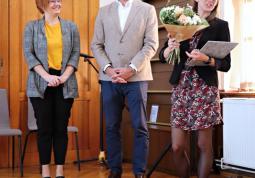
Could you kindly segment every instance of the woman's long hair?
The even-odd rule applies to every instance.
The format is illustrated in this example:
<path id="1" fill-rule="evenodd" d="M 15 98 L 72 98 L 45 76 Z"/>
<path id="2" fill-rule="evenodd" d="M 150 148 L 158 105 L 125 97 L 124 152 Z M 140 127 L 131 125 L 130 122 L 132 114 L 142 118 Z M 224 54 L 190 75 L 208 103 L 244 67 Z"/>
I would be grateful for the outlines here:
<path id="1" fill-rule="evenodd" d="M 211 12 L 211 14 L 205 19 L 209 22 L 215 18 L 217 13 L 217 9 L 218 7 L 219 1 L 218 1 L 215 7 Z M 193 11 L 197 13 L 198 13 L 198 2 L 194 1 L 193 4 Z"/>

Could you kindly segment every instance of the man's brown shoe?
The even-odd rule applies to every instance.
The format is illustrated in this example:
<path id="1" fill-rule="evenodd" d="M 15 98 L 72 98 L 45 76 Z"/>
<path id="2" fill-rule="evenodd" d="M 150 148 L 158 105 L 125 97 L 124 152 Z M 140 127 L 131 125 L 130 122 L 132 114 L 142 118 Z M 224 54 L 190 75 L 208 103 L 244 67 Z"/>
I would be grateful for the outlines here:
<path id="1" fill-rule="evenodd" d="M 121 178 L 121 173 L 116 173 L 111 171 L 109 176 L 107 177 L 110 178 Z"/>

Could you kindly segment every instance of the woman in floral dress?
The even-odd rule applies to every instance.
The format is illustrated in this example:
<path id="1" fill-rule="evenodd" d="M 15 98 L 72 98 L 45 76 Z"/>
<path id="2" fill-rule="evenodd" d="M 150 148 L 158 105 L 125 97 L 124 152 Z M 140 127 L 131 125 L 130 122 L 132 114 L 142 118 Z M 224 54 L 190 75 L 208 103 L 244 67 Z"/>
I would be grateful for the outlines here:
<path id="1" fill-rule="evenodd" d="M 212 128 L 213 126 L 222 122 L 222 118 L 220 112 L 220 99 L 219 95 L 217 71 L 227 72 L 230 68 L 230 55 L 228 55 L 223 59 L 219 59 L 208 56 L 199 51 L 207 41 L 230 41 L 230 36 L 227 22 L 215 17 L 218 4 L 218 0 L 195 0 L 193 9 L 201 18 L 206 18 L 210 25 L 209 27 L 195 34 L 192 39 L 184 41 L 180 43 L 176 42 L 169 34 L 169 38 L 160 52 L 160 61 L 165 62 L 170 52 L 176 48 L 180 47 L 180 53 L 181 61 L 175 63 L 172 74 L 169 81 L 173 86 L 171 101 L 172 105 L 171 115 L 172 137 L 172 141 L 173 157 L 177 173 L 182 178 L 189 178 L 189 161 L 187 156 L 185 153 L 185 145 L 187 141 L 188 131 L 197 131 L 198 135 L 198 145 L 200 152 L 198 168 L 198 178 L 208 178 L 209 176 L 213 160 L 212 141 Z M 187 64 L 191 59 L 201 61 L 206 65 L 190 67 Z"/>

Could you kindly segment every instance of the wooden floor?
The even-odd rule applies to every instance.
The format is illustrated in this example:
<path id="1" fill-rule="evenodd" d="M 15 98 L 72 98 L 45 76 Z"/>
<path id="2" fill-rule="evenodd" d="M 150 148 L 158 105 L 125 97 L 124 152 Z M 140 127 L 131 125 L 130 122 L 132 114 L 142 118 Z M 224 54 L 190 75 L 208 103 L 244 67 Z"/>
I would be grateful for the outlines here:
<path id="1" fill-rule="evenodd" d="M 72 164 L 68 164 L 65 166 L 65 170 L 66 178 L 107 178 L 108 174 L 108 170 L 107 170 L 96 162 L 90 162 L 88 163 L 82 163 L 81 166 L 81 170 L 80 172 L 78 171 L 76 166 Z M 35 166 L 36 167 L 25 167 L 24 170 L 24 177 L 22 178 L 41 178 L 41 177 L 39 173 L 39 167 Z M 0 169 L 0 178 L 19 178 L 19 170 L 16 168 L 13 172 L 12 169 Z M 122 178 L 134 178 L 133 174 L 132 173 L 132 168 L 130 164 L 124 164 L 124 172 Z M 213 175 L 209 178 L 252 178 L 250 177 L 246 177 L 238 176 L 235 174 L 224 173 L 220 175 Z M 158 172 L 154 172 L 151 177 L 152 178 L 178 178 L 164 173 Z M 52 173 L 54 173 L 54 166 L 52 166 Z M 194 178 L 196 177 L 191 177 Z"/>

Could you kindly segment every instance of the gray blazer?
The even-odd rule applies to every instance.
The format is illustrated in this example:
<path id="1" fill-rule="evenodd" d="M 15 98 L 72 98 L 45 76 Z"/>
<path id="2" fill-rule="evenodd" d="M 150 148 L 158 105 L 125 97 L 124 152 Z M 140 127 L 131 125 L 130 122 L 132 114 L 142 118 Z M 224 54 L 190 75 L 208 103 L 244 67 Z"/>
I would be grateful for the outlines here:
<path id="1" fill-rule="evenodd" d="M 131 63 L 135 65 L 138 70 L 138 72 L 127 81 L 143 81 L 152 80 L 152 76 L 150 60 L 155 54 L 157 50 L 158 46 L 158 25 L 156 12 L 154 6 L 150 5 L 139 0 L 134 0 L 126 23 L 123 32 L 121 31 L 118 14 L 118 5 L 116 1 L 100 9 L 98 15 L 96 19 L 94 35 L 92 43 L 92 50 L 95 57 L 101 68 L 100 73 L 100 80 L 110 81 L 111 79 L 107 75 L 103 73 L 103 69 L 106 64 L 111 63 L 114 68 L 119 67 L 127 67 Z"/>
<path id="2" fill-rule="evenodd" d="M 42 65 L 47 72 L 49 72 L 47 52 L 47 41 L 45 33 L 45 22 L 44 18 L 38 20 L 32 21 L 27 24 L 25 28 L 23 44 L 25 58 L 27 62 L 29 69 L 29 73 L 27 83 L 27 97 L 44 97 L 44 93 L 47 87 L 47 82 L 37 73 L 32 69 L 38 65 Z M 80 39 L 78 30 L 76 26 L 73 22 L 67 21 L 60 18 L 63 45 L 62 64 L 61 73 L 63 73 L 68 65 L 72 65 L 76 71 L 77 69 L 79 60 L 80 48 Z M 76 77 L 74 72 L 64 84 L 63 87 L 63 92 L 64 98 L 74 98 L 78 96 L 78 90 Z"/>

